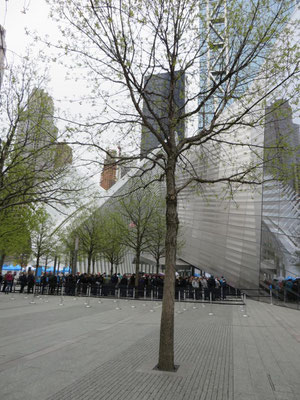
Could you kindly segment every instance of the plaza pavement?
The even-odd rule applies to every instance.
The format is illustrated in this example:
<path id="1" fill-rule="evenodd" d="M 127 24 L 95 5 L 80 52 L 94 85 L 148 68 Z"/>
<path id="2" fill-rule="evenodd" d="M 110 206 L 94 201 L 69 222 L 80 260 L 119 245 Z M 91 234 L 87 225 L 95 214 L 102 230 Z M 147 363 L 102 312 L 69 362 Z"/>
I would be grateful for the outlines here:
<path id="1" fill-rule="evenodd" d="M 206 304 L 176 304 L 175 335 L 176 346 L 175 360 L 179 367 L 177 373 L 154 371 L 157 360 L 161 304 L 156 302 L 130 301 L 121 300 L 119 304 L 108 298 L 99 303 L 97 299 L 91 299 L 89 308 L 84 304 L 85 298 L 65 298 L 62 306 L 58 297 L 36 298 L 36 304 L 30 304 L 33 297 L 28 298 L 16 293 L 15 299 L 0 293 L 0 400 L 92 400 L 96 399 L 115 400 L 232 400 L 300 400 L 300 312 L 271 305 L 248 300 L 246 308 L 238 305 Z"/>

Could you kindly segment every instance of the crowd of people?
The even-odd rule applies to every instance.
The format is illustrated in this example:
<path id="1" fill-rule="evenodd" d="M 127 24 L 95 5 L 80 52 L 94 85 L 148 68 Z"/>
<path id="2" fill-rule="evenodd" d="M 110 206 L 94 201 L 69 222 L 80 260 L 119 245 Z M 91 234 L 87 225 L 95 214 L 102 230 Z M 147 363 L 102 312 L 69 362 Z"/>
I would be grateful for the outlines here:
<path id="1" fill-rule="evenodd" d="M 162 298 L 163 294 L 164 278 L 164 274 L 139 274 L 138 285 L 136 286 L 135 274 L 114 274 L 110 276 L 105 273 L 91 274 L 84 273 L 70 274 L 62 274 L 44 273 L 37 279 L 33 271 L 25 272 L 21 272 L 18 277 L 9 271 L 3 277 L 0 273 L 0 289 L 2 292 L 9 293 L 18 286 L 19 293 L 23 293 L 25 290 L 29 293 L 34 293 L 34 290 L 42 294 L 58 294 L 73 295 L 112 296 L 116 295 L 116 290 L 119 290 L 118 295 L 122 297 L 138 297 L 145 296 L 150 297 L 154 293 L 156 298 Z M 213 300 L 226 298 L 227 290 L 228 286 L 224 277 L 219 278 L 212 276 L 208 277 L 204 276 L 197 277 L 193 276 L 188 277 L 176 276 L 175 285 L 176 299 L 185 299 L 192 298 L 198 300 L 203 298 Z"/>
<path id="2" fill-rule="evenodd" d="M 295 301 L 300 301 L 300 278 L 295 278 L 289 277 L 285 279 L 276 279 L 270 280 L 266 279 L 264 280 L 265 288 L 272 290 L 272 294 L 280 300 Z"/>

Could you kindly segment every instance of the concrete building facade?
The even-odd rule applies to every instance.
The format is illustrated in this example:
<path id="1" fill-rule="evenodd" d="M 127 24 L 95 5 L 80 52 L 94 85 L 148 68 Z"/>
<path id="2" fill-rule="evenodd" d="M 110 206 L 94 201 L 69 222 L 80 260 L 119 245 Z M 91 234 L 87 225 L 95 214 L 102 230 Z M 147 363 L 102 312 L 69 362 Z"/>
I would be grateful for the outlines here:
<path id="1" fill-rule="evenodd" d="M 170 73 L 162 73 L 160 74 L 152 75 L 147 78 L 144 90 L 144 95 L 146 99 L 143 104 L 143 113 L 151 126 L 153 126 L 155 130 L 160 132 L 162 138 L 165 139 L 165 133 L 168 129 L 167 124 L 167 118 L 169 105 L 170 85 Z M 185 75 L 182 71 L 178 71 L 173 101 L 178 116 L 184 113 L 185 103 Z M 155 149 L 160 145 L 158 140 L 146 126 L 142 124 L 141 149 L 141 158 L 145 157 L 150 152 Z M 184 121 L 182 120 L 177 127 L 177 138 L 179 140 L 185 136 L 185 130 Z"/>

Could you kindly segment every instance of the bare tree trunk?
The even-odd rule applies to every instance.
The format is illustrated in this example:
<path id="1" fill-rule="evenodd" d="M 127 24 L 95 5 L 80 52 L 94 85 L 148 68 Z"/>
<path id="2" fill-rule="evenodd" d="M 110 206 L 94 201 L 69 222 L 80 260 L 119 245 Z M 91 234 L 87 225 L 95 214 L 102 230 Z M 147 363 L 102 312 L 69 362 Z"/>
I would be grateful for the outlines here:
<path id="1" fill-rule="evenodd" d="M 55 256 L 54 259 L 54 266 L 53 273 L 55 276 L 56 270 L 57 260 L 57 256 Z"/>
<path id="2" fill-rule="evenodd" d="M 135 285 L 136 289 L 138 286 L 139 278 L 139 274 L 140 258 L 140 251 L 137 251 L 136 254 L 136 263 L 135 280 Z"/>
<path id="3" fill-rule="evenodd" d="M 92 263 L 92 273 L 95 274 L 95 258 L 93 258 Z"/>
<path id="4" fill-rule="evenodd" d="M 2 255 L 1 253 L 0 264 L 0 273 L 2 273 L 2 269 L 6 255 L 3 253 Z"/>
<path id="5" fill-rule="evenodd" d="M 92 259 L 91 255 L 88 255 L 88 264 L 87 273 L 90 274 L 91 270 L 91 257 Z"/>
<path id="6" fill-rule="evenodd" d="M 111 267 L 110 272 L 111 278 L 113 274 L 113 262 L 111 262 Z"/>
<path id="7" fill-rule="evenodd" d="M 161 320 L 160 335 L 159 356 L 158 369 L 166 371 L 174 371 L 175 367 L 174 360 L 174 308 L 175 286 L 175 274 L 176 252 L 178 226 L 177 201 L 177 197 L 175 181 L 175 176 L 176 160 L 171 158 L 168 163 L 166 173 L 167 196 L 166 201 L 166 221 L 167 225 L 166 236 L 166 266 L 164 284 L 163 298 Z"/>
<path id="8" fill-rule="evenodd" d="M 159 273 L 159 269 L 160 265 L 159 260 L 158 258 L 156 261 L 156 272 L 157 276 Z"/>
<path id="9" fill-rule="evenodd" d="M 38 253 L 36 261 L 36 265 L 35 276 L 37 276 L 39 266 L 40 254 Z"/>

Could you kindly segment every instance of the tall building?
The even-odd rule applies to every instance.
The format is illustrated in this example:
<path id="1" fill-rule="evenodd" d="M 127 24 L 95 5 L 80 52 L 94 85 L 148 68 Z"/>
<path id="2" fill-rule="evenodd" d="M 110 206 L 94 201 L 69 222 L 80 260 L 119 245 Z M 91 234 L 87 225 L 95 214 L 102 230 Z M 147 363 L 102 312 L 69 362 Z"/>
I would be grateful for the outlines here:
<path id="1" fill-rule="evenodd" d="M 6 49 L 5 36 L 5 32 L 4 28 L 0 25 L 0 90 L 1 88 L 4 72 L 5 62 Z"/>
<path id="2" fill-rule="evenodd" d="M 115 150 L 111 150 L 107 155 L 105 160 L 104 162 L 104 166 L 101 175 L 100 185 L 103 189 L 108 190 L 116 183 L 117 179 L 117 166 L 115 162 L 115 157 L 117 156 L 117 152 Z"/>
<path id="3" fill-rule="evenodd" d="M 264 140 L 267 156 L 270 159 L 265 168 L 265 173 L 270 174 L 278 178 L 278 180 L 283 181 L 299 194 L 300 194 L 300 185 L 299 181 L 300 177 L 300 134 L 299 125 L 293 123 L 293 114 L 292 109 L 288 102 L 282 99 L 275 102 L 266 108 L 265 119 L 266 123 L 264 133 Z"/>
<path id="4" fill-rule="evenodd" d="M 164 130 L 168 132 L 168 116 L 170 88 L 170 73 L 161 73 L 163 74 L 152 75 L 147 78 L 144 89 L 144 94 L 145 98 L 143 106 L 143 113 L 148 122 L 156 131 L 160 132 L 162 138 L 164 138 Z M 175 107 L 176 113 L 179 116 L 184 113 L 185 99 L 185 73 L 179 70 L 176 74 L 176 85 L 174 93 L 173 103 Z M 145 157 L 150 152 L 160 145 L 159 141 L 147 127 L 143 124 L 142 128 L 141 145 L 141 158 Z M 185 136 L 185 125 L 183 120 L 177 126 L 176 132 L 178 141 Z"/>
<path id="5" fill-rule="evenodd" d="M 39 173 L 46 173 L 52 170 L 63 167 L 64 165 L 72 163 L 72 149 L 63 142 L 61 144 L 58 140 L 58 130 L 54 122 L 54 103 L 52 98 L 44 89 L 35 88 L 30 94 L 28 99 L 20 116 L 21 120 L 18 129 L 18 137 L 17 146 L 23 155 L 24 161 L 28 160 L 28 162 L 35 171 Z"/>

